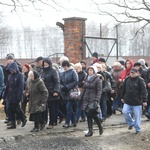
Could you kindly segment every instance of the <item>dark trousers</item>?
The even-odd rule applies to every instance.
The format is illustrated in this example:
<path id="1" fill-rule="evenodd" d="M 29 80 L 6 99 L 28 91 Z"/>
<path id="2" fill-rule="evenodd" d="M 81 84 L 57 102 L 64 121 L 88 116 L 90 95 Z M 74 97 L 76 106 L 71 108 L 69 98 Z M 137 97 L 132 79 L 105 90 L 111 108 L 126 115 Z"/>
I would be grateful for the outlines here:
<path id="1" fill-rule="evenodd" d="M 57 124 L 58 111 L 59 107 L 59 100 L 54 100 L 56 101 L 48 101 L 49 117 L 49 125 L 52 125 Z"/>
<path id="2" fill-rule="evenodd" d="M 20 120 L 23 121 L 24 121 L 24 120 L 26 117 L 21 109 L 19 104 L 17 103 L 11 103 L 9 104 L 10 114 L 11 112 L 10 117 L 10 121 L 15 122 L 16 120 L 16 114 Z"/>

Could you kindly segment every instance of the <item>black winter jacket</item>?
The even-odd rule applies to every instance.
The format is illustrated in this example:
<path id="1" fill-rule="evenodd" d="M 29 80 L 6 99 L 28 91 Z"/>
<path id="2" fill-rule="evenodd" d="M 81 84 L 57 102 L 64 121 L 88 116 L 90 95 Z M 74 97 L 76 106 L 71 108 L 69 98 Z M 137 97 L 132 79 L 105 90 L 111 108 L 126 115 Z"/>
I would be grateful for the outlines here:
<path id="1" fill-rule="evenodd" d="M 132 106 L 142 105 L 142 103 L 147 101 L 147 92 L 146 85 L 143 78 L 142 78 L 138 76 L 134 78 L 133 78 L 129 76 L 130 77 L 128 77 L 124 80 L 122 92 L 122 99 L 124 99 L 125 103 Z"/>

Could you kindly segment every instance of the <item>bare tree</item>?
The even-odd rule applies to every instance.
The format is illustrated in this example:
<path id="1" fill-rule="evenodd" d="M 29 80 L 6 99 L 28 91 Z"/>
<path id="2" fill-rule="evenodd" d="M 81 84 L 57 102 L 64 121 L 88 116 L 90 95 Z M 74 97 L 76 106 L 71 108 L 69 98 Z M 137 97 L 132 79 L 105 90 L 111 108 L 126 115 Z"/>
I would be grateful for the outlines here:
<path id="1" fill-rule="evenodd" d="M 136 34 L 140 31 L 144 29 L 148 24 L 149 26 L 150 20 L 150 4 L 149 0 L 107 0 L 100 2 L 102 1 L 95 0 L 91 0 L 95 5 L 97 7 L 98 13 L 101 15 L 106 15 L 110 16 L 115 19 L 116 22 L 121 23 L 142 23 L 142 25 L 138 30 L 136 33 Z M 94 12 L 96 13 L 96 11 Z"/>

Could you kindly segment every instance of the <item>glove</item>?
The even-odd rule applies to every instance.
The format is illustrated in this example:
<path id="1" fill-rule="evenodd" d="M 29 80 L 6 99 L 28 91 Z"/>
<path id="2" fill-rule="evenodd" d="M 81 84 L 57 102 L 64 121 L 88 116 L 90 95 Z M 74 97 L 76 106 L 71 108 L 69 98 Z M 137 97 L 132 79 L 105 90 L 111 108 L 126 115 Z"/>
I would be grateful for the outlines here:
<path id="1" fill-rule="evenodd" d="M 69 91 L 68 90 L 66 86 L 64 86 L 64 88 L 63 86 L 61 90 L 65 92 Z"/>

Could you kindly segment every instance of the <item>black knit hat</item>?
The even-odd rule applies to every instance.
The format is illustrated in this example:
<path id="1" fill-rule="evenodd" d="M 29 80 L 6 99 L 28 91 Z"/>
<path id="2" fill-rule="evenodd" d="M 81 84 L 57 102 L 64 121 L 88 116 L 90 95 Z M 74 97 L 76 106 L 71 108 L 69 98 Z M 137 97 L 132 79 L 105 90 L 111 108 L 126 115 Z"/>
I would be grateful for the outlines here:
<path id="1" fill-rule="evenodd" d="M 100 63 L 101 62 L 105 62 L 104 63 L 106 62 L 105 58 L 99 58 Z"/>
<path id="2" fill-rule="evenodd" d="M 134 67 L 139 66 L 141 66 L 141 63 L 140 62 L 136 62 L 135 64 L 134 62 Z"/>
<path id="3" fill-rule="evenodd" d="M 93 52 L 92 57 L 94 57 L 98 59 L 98 53 L 97 52 Z"/>

